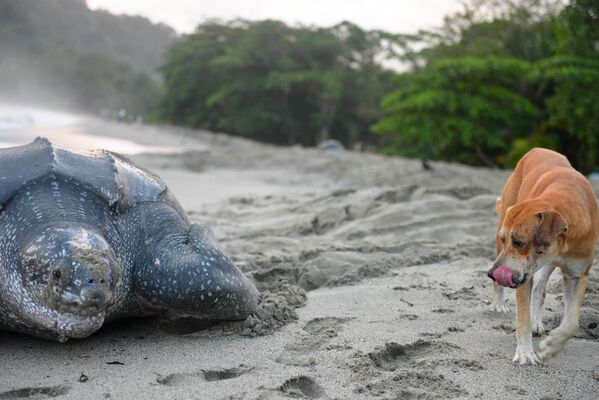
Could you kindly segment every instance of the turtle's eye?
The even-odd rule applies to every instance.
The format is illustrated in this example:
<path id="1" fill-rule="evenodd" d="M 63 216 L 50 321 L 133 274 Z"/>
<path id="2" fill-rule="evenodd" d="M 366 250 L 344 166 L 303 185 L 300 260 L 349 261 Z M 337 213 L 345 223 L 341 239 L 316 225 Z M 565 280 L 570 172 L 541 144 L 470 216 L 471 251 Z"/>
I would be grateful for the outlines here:
<path id="1" fill-rule="evenodd" d="M 512 244 L 514 248 L 518 249 L 518 250 L 523 248 L 524 247 L 524 243 L 514 238 L 512 238 Z"/>
<path id="2" fill-rule="evenodd" d="M 53 271 L 53 275 L 55 279 L 60 279 L 62 275 L 60 270 L 58 269 L 57 269 Z"/>

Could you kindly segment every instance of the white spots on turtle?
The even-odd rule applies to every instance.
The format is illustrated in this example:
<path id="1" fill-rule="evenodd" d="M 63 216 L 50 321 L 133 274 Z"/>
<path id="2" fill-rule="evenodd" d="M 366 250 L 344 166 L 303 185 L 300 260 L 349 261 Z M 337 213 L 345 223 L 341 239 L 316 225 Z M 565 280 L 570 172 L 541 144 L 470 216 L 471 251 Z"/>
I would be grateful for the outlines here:
<path id="1" fill-rule="evenodd" d="M 160 260 L 159 258 L 155 258 L 154 262 L 154 266 L 157 267 L 158 267 L 162 264 L 160 264 Z"/>

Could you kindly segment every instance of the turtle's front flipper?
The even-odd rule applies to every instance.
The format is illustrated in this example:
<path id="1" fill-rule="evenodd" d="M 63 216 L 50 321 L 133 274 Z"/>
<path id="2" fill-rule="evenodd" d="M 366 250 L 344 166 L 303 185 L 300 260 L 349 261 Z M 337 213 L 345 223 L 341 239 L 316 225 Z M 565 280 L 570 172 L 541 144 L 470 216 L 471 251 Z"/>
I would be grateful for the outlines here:
<path id="1" fill-rule="evenodd" d="M 137 266 L 134 278 L 135 291 L 145 305 L 170 315 L 187 316 L 209 320 L 239 320 L 244 319 L 256 311 L 258 292 L 252 283 L 219 248 L 214 237 L 206 226 L 194 224 L 190 225 L 171 207 L 163 203 L 154 203 L 143 206 L 145 257 Z"/>

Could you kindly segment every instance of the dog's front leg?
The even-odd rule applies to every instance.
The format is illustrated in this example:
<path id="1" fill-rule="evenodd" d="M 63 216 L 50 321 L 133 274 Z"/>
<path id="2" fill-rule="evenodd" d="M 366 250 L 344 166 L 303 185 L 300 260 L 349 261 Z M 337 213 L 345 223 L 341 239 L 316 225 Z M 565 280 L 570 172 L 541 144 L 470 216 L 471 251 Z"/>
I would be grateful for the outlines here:
<path id="1" fill-rule="evenodd" d="M 584 273 L 579 277 L 570 276 L 564 273 L 563 278 L 564 306 L 564 316 L 560 325 L 549 334 L 541 343 L 539 347 L 539 355 L 542 360 L 546 360 L 551 358 L 556 354 L 563 349 L 567 341 L 576 334 L 579 328 L 580 309 L 583 302 L 588 279 L 587 273 Z"/>
<path id="2" fill-rule="evenodd" d="M 509 307 L 507 299 L 505 299 L 505 288 L 497 284 L 497 282 L 493 281 L 493 302 L 491 306 L 492 310 L 503 313 L 509 313 Z"/>
<path id="3" fill-rule="evenodd" d="M 513 363 L 528 364 L 536 364 L 541 362 L 534 351 L 532 338 L 532 334 L 530 316 L 530 303 L 532 279 L 516 290 L 517 307 L 516 311 L 517 321 L 516 327 L 517 345 L 516 353 L 513 359 Z"/>

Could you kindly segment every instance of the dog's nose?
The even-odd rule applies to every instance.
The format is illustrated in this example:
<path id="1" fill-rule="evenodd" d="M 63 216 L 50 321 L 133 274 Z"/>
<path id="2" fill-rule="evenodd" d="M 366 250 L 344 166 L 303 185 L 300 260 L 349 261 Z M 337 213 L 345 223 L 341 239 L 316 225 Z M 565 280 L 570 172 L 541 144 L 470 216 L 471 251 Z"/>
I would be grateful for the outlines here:
<path id="1" fill-rule="evenodd" d="M 493 275 L 494 268 L 493 268 L 487 272 L 487 275 L 490 279 L 495 280 L 494 276 Z"/>

